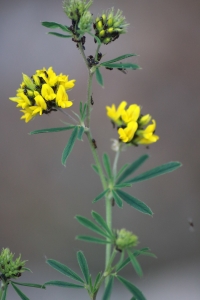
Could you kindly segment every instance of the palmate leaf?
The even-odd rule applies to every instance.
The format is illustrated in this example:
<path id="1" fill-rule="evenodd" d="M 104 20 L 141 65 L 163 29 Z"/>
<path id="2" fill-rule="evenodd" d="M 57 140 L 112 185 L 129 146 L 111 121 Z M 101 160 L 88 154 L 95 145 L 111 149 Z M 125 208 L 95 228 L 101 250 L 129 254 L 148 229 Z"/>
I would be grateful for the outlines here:
<path id="1" fill-rule="evenodd" d="M 6 300 L 7 292 L 8 288 L 8 284 L 7 284 L 4 289 L 2 297 L 2 300 Z"/>
<path id="2" fill-rule="evenodd" d="M 111 230 L 108 226 L 104 219 L 103 220 L 102 216 L 97 213 L 98 212 L 92 211 L 92 216 L 99 225 L 110 235 L 111 238 L 113 235 L 113 234 Z"/>
<path id="3" fill-rule="evenodd" d="M 89 279 L 90 275 L 88 266 L 87 261 L 82 251 L 78 251 L 77 254 L 77 259 L 81 270 L 87 284 L 89 284 Z"/>
<path id="4" fill-rule="evenodd" d="M 108 238 L 110 237 L 108 233 L 107 233 L 98 226 L 88 219 L 84 217 L 80 216 L 77 216 L 75 217 L 80 224 L 93 231 L 98 234 Z"/>
<path id="5" fill-rule="evenodd" d="M 83 285 L 79 285 L 68 282 L 60 281 L 51 281 L 47 282 L 43 285 L 48 286 L 48 285 L 52 286 L 56 286 L 66 288 L 84 288 L 84 286 Z"/>
<path id="6" fill-rule="evenodd" d="M 127 203 L 133 207 L 137 210 L 145 214 L 152 215 L 153 215 L 153 213 L 149 207 L 143 202 L 139 200 L 131 195 L 123 191 L 118 189 L 116 192 L 120 198 L 121 198 Z"/>
<path id="7" fill-rule="evenodd" d="M 44 286 L 40 284 L 28 283 L 24 283 L 12 281 L 12 283 L 14 283 L 16 285 L 26 286 L 36 288 L 40 288 L 45 289 L 45 287 Z"/>
<path id="8" fill-rule="evenodd" d="M 56 36 L 62 38 L 72 38 L 72 35 L 66 35 L 55 32 L 48 32 L 48 34 Z"/>
<path id="9" fill-rule="evenodd" d="M 29 133 L 31 135 L 45 133 L 58 132 L 63 131 L 70 130 L 76 127 L 75 125 L 68 125 L 70 126 L 63 127 L 51 128 L 36 130 Z"/>
<path id="10" fill-rule="evenodd" d="M 179 162 L 171 162 L 167 163 L 152 169 L 137 176 L 127 181 L 127 183 L 133 183 L 150 179 L 151 178 L 159 176 L 173 171 L 182 166 L 183 165 Z"/>
<path id="11" fill-rule="evenodd" d="M 59 272 L 79 282 L 84 283 L 84 280 L 76 273 L 70 269 L 70 268 L 63 264 L 57 261 L 52 259 L 48 259 L 46 262 L 46 263 Z"/>
<path id="12" fill-rule="evenodd" d="M 146 300 L 146 299 L 140 290 L 130 282 L 128 281 L 124 278 L 120 276 L 116 276 L 117 279 L 129 290 L 132 294 L 133 295 L 135 296 L 137 300 Z"/>
<path id="13" fill-rule="evenodd" d="M 128 253 L 128 255 L 133 266 L 137 274 L 141 277 L 142 277 L 143 273 L 141 267 L 134 254 L 129 250 L 127 251 Z"/>
<path id="14" fill-rule="evenodd" d="M 104 87 L 104 84 L 103 77 L 99 69 L 100 68 L 96 68 L 95 72 L 96 76 L 96 79 L 98 83 L 100 86 Z"/>
<path id="15" fill-rule="evenodd" d="M 100 193 L 93 201 L 93 203 L 94 203 L 102 199 L 106 194 L 109 190 L 110 189 L 106 189 L 106 190 Z"/>
<path id="16" fill-rule="evenodd" d="M 141 68 L 138 65 L 130 63 L 104 63 L 104 67 L 110 68 L 129 69 L 136 70 Z"/>
<path id="17" fill-rule="evenodd" d="M 130 175 L 138 169 L 149 157 L 149 155 L 145 155 L 147 154 L 143 155 L 142 156 L 127 167 L 118 179 L 116 183 L 117 184 L 121 183 L 122 182 Z"/>
<path id="18" fill-rule="evenodd" d="M 112 172 L 111 168 L 110 159 L 108 155 L 106 154 L 108 153 L 104 153 L 103 156 L 103 164 L 106 171 L 109 179 L 113 178 L 112 177 Z"/>
<path id="19" fill-rule="evenodd" d="M 110 299 L 110 298 L 112 291 L 113 284 L 114 278 L 115 277 L 111 276 L 106 287 L 103 295 L 102 300 L 106 300 Z"/>
<path id="20" fill-rule="evenodd" d="M 118 206 L 118 207 L 122 208 L 123 206 L 123 202 L 116 192 L 114 191 L 116 190 L 112 190 L 112 194 L 115 201 Z"/>
<path id="21" fill-rule="evenodd" d="M 97 243 L 98 244 L 110 244 L 111 242 L 107 240 L 105 240 L 98 238 L 93 237 L 85 235 L 80 235 L 75 237 L 77 238 L 75 239 L 87 242 Z"/>
<path id="22" fill-rule="evenodd" d="M 136 56 L 138 55 L 133 53 L 131 54 L 126 54 L 115 58 L 111 60 L 106 61 L 101 63 L 100 65 L 104 66 L 104 64 L 108 64 L 123 60 L 124 59 L 134 56 Z"/>
<path id="23" fill-rule="evenodd" d="M 64 150 L 63 151 L 61 161 L 64 166 L 66 166 L 66 161 L 74 146 L 78 133 L 78 127 L 76 126 L 72 132 L 72 133 Z"/>
<path id="24" fill-rule="evenodd" d="M 14 289 L 19 296 L 22 300 L 30 300 L 20 289 L 15 286 L 16 285 L 11 282 L 12 285 Z"/>
<path id="25" fill-rule="evenodd" d="M 40 23 L 42 24 L 42 26 L 49 28 L 54 28 L 52 29 L 57 28 L 59 28 L 64 31 L 69 32 L 71 32 L 69 28 L 67 28 L 69 27 L 58 23 L 53 22 L 49 22 L 45 21 Z"/>

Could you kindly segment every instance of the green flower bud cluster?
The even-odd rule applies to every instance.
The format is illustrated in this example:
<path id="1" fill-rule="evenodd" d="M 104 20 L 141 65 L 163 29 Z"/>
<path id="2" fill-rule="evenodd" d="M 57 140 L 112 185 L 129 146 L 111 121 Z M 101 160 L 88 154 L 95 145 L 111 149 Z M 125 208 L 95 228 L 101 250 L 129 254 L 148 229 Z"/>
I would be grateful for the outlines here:
<path id="1" fill-rule="evenodd" d="M 125 18 L 122 14 L 122 11 L 118 9 L 116 14 L 114 16 L 114 8 L 110 9 L 105 13 L 103 12 L 101 16 L 96 18 L 95 22 L 93 26 L 95 30 L 95 35 L 100 39 L 102 43 L 107 44 L 111 42 L 116 40 L 119 36 L 121 34 L 126 33 L 128 24 L 125 22 Z"/>
<path id="2" fill-rule="evenodd" d="M 75 21 L 78 22 L 80 21 L 80 19 L 83 15 L 88 9 L 92 4 L 94 2 L 91 0 L 87 3 L 86 4 L 86 0 L 64 0 L 63 3 L 63 7 L 64 11 L 66 14 L 70 19 Z"/>
<path id="3" fill-rule="evenodd" d="M 21 261 L 21 255 L 15 260 L 13 260 L 14 254 L 12 254 L 8 248 L 3 248 L 0 254 L 0 274 L 1 272 L 0 278 L 4 281 L 6 281 L 12 278 L 16 279 L 17 278 L 21 276 L 21 273 L 25 271 L 24 266 L 26 261 Z"/>
<path id="4" fill-rule="evenodd" d="M 117 230 L 117 237 L 115 243 L 117 250 L 123 251 L 121 250 L 127 249 L 133 247 L 135 247 L 138 243 L 138 237 L 131 232 L 126 230 L 127 229 L 120 229 L 122 230 Z"/>
<path id="5" fill-rule="evenodd" d="M 90 31 L 92 26 L 93 20 L 92 14 L 88 11 L 85 11 L 83 15 L 82 15 L 78 24 L 78 28 L 82 31 L 84 32 L 89 31 Z"/>

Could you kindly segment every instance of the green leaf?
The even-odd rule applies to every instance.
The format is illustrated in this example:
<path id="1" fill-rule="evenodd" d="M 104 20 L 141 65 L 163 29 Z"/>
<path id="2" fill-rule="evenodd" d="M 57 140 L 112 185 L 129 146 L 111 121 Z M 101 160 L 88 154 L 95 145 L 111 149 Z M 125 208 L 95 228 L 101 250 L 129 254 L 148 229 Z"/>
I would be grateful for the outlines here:
<path id="1" fill-rule="evenodd" d="M 138 55 L 133 53 L 131 54 L 126 54 L 115 58 L 111 60 L 106 61 L 101 63 L 100 65 L 104 66 L 104 64 L 108 64 L 112 63 L 125 59 L 133 56 L 137 56 Z"/>
<path id="2" fill-rule="evenodd" d="M 110 159 L 108 155 L 106 154 L 108 153 L 104 153 L 103 156 L 103 161 L 104 167 L 107 173 L 109 179 L 113 178 L 112 177 L 112 172 L 111 168 Z"/>
<path id="3" fill-rule="evenodd" d="M 127 167 L 117 181 L 117 184 L 121 183 L 126 178 L 138 169 L 149 157 L 149 155 L 145 155 L 147 154 L 143 155 L 138 159 L 131 164 L 128 168 Z"/>
<path id="4" fill-rule="evenodd" d="M 6 284 L 3 292 L 2 299 L 0 300 L 6 300 L 7 293 L 8 285 L 9 284 Z"/>
<path id="5" fill-rule="evenodd" d="M 83 285 L 79 285 L 68 282 L 60 281 L 50 281 L 48 282 L 47 282 L 44 284 L 45 286 L 48 285 L 56 286 L 66 288 L 84 288 L 84 286 Z"/>
<path id="6" fill-rule="evenodd" d="M 58 132 L 63 131 L 70 130 L 76 127 L 75 125 L 70 125 L 66 127 L 63 127 L 51 128 L 36 130 L 29 133 L 30 135 L 44 133 Z"/>
<path id="7" fill-rule="evenodd" d="M 109 190 L 110 189 L 106 189 L 106 190 L 100 193 L 93 201 L 93 203 L 94 203 L 102 199 L 106 194 Z"/>
<path id="8" fill-rule="evenodd" d="M 96 277 L 94 284 L 94 290 L 98 288 L 98 285 L 102 275 L 102 272 L 99 272 Z"/>
<path id="9" fill-rule="evenodd" d="M 81 118 L 82 118 L 83 110 L 83 104 L 80 100 L 79 107 L 79 109 Z"/>
<path id="10" fill-rule="evenodd" d="M 128 255 L 133 266 L 137 274 L 141 277 L 142 277 L 143 273 L 141 267 L 134 254 L 129 250 L 128 251 L 127 249 Z"/>
<path id="11" fill-rule="evenodd" d="M 63 151 L 61 161 L 64 166 L 66 166 L 66 161 L 74 146 L 74 144 L 76 140 L 78 133 L 78 127 L 75 127 L 73 131 L 72 132 L 72 133 L 64 150 Z"/>
<path id="12" fill-rule="evenodd" d="M 78 251 L 77 254 L 77 259 L 81 270 L 87 284 L 89 284 L 89 276 L 90 278 L 89 270 L 88 266 L 87 261 L 82 251 Z"/>
<path id="13" fill-rule="evenodd" d="M 108 237 L 109 239 L 109 235 L 103 231 L 103 230 L 91 221 L 88 219 L 84 217 L 80 216 L 76 216 L 75 218 L 76 218 L 78 222 L 87 228 L 97 233 L 98 234 L 103 235 L 101 236 Z"/>
<path id="14" fill-rule="evenodd" d="M 129 183 L 124 182 L 126 183 L 121 183 L 114 186 L 115 189 L 120 189 L 126 187 L 130 187 L 133 185 Z"/>
<path id="15" fill-rule="evenodd" d="M 115 201 L 118 206 L 118 207 L 122 208 L 123 206 L 123 201 L 122 200 L 115 191 L 116 190 L 112 190 L 112 194 Z"/>
<path id="16" fill-rule="evenodd" d="M 133 195 L 128 194 L 125 192 L 121 190 L 116 190 L 117 193 L 119 197 L 120 197 L 127 203 L 133 207 L 137 210 L 145 214 L 152 215 L 153 215 L 153 213 L 149 207 L 143 202 L 132 196 Z"/>
<path id="17" fill-rule="evenodd" d="M 103 77 L 99 69 L 100 68 L 96 68 L 95 72 L 96 74 L 96 79 L 98 83 L 100 86 L 104 87 L 104 84 Z"/>
<path id="18" fill-rule="evenodd" d="M 82 125 L 79 129 L 77 138 L 79 138 L 77 139 L 82 141 L 82 137 L 85 129 Z"/>
<path id="19" fill-rule="evenodd" d="M 138 66 L 138 65 L 130 63 L 116 63 L 114 64 L 110 63 L 112 64 L 108 63 L 104 63 L 104 67 L 110 68 L 129 69 L 136 70 L 141 68 Z"/>
<path id="20" fill-rule="evenodd" d="M 140 290 L 130 282 L 128 281 L 124 278 L 120 276 L 117 276 L 117 279 L 129 290 L 132 294 L 133 295 L 135 296 L 137 300 L 146 300 L 146 299 Z"/>
<path id="21" fill-rule="evenodd" d="M 30 287 L 39 288 L 45 289 L 45 287 L 44 286 L 40 284 L 28 283 L 24 283 L 12 281 L 12 283 L 14 283 L 16 285 L 26 286 Z"/>
<path id="22" fill-rule="evenodd" d="M 107 285 L 106 286 L 102 299 L 103 300 L 109 300 L 111 295 L 112 289 L 114 278 L 112 275 L 109 280 Z"/>
<path id="23" fill-rule="evenodd" d="M 68 267 L 65 265 L 57 261 L 52 259 L 49 259 L 45 262 L 48 264 L 53 268 L 59 272 L 73 279 L 82 283 L 84 283 L 84 280 L 77 274 Z"/>
<path id="24" fill-rule="evenodd" d="M 91 166 L 95 172 L 99 175 L 99 171 L 97 166 L 93 164 Z"/>
<path id="25" fill-rule="evenodd" d="M 12 285 L 16 292 L 22 300 L 31 300 L 23 293 L 22 292 L 20 289 L 15 286 L 16 285 L 11 282 Z"/>
<path id="26" fill-rule="evenodd" d="M 122 166 L 122 167 L 117 174 L 116 178 L 118 178 L 125 170 L 129 165 L 130 164 L 126 164 Z"/>
<path id="27" fill-rule="evenodd" d="M 128 180 L 127 183 L 132 183 L 141 181 L 150 179 L 151 178 L 165 174 L 173 171 L 182 166 L 183 165 L 179 162 L 171 162 L 167 163 L 152 169 L 135 177 L 135 178 Z"/>
<path id="28" fill-rule="evenodd" d="M 55 32 L 48 32 L 48 34 L 63 38 L 72 38 L 72 35 L 66 35 Z"/>
<path id="29" fill-rule="evenodd" d="M 104 219 L 103 220 L 102 216 L 97 213 L 98 212 L 92 211 L 92 216 L 99 225 L 100 225 L 112 238 L 113 234 L 111 230 L 108 226 Z"/>
<path id="30" fill-rule="evenodd" d="M 31 269 L 24 267 L 23 266 L 22 270 L 28 271 L 32 273 Z"/>
<path id="31" fill-rule="evenodd" d="M 105 240 L 89 236 L 84 235 L 80 235 L 75 237 L 77 238 L 75 239 L 84 241 L 89 242 L 91 242 L 99 244 L 109 244 L 112 242 Z"/>
<path id="32" fill-rule="evenodd" d="M 42 24 L 42 26 L 49 28 L 59 28 L 64 31 L 69 32 L 71 32 L 67 26 L 57 23 L 53 22 L 49 22 L 45 21 L 40 23 Z"/>
<path id="33" fill-rule="evenodd" d="M 83 107 L 82 119 L 84 120 L 86 116 L 87 112 L 87 103 L 85 103 Z"/>

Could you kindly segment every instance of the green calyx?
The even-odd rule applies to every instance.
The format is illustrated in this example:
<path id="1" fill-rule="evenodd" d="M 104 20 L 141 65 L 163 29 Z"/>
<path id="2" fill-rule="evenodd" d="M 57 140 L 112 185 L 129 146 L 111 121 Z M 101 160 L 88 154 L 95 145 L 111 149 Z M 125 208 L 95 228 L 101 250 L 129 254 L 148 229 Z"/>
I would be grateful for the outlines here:
<path id="1" fill-rule="evenodd" d="M 26 261 L 22 261 L 21 258 L 21 254 L 16 260 L 12 259 L 14 258 L 14 254 L 10 252 L 11 251 L 7 248 L 3 248 L 0 254 L 0 271 L 1 275 L 0 276 L 2 281 L 6 282 L 10 279 L 15 279 L 21 276 L 21 273 L 25 271 L 24 267 Z"/>
<path id="2" fill-rule="evenodd" d="M 131 232 L 126 230 L 127 229 L 120 229 L 122 230 L 117 230 L 117 237 L 115 243 L 117 251 L 118 250 L 122 251 L 122 250 L 137 246 L 138 242 L 138 237 Z"/>
<path id="3" fill-rule="evenodd" d="M 103 12 L 101 16 L 96 18 L 94 24 L 93 24 L 95 31 L 95 35 L 100 39 L 102 43 L 107 44 L 111 42 L 116 40 L 119 36 L 120 34 L 125 33 L 126 33 L 128 24 L 125 22 L 125 18 L 122 14 L 122 11 L 118 9 L 116 14 L 114 16 L 114 8 L 112 8 L 105 12 Z"/>

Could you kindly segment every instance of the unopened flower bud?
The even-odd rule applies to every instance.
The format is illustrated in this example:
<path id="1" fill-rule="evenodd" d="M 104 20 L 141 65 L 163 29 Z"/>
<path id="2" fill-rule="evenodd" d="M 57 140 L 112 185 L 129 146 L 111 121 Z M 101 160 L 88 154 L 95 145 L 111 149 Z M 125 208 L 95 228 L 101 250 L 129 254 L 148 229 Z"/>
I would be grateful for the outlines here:
<path id="1" fill-rule="evenodd" d="M 131 232 L 126 230 L 127 229 L 120 229 L 122 230 L 117 230 L 117 237 L 115 242 L 116 246 L 117 249 L 123 251 L 121 250 L 127 249 L 133 247 L 135 247 L 138 243 L 138 237 Z"/>
<path id="2" fill-rule="evenodd" d="M 31 79 L 32 78 L 29 78 L 26 74 L 22 74 L 23 76 L 23 80 L 25 84 L 26 87 L 33 91 L 35 90 L 35 85 Z"/>

